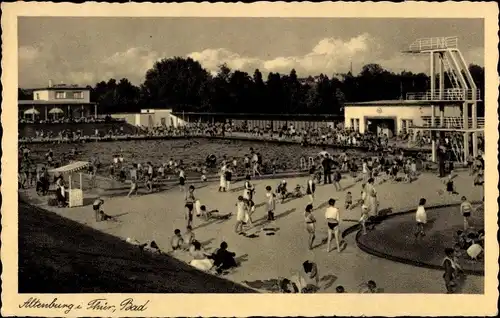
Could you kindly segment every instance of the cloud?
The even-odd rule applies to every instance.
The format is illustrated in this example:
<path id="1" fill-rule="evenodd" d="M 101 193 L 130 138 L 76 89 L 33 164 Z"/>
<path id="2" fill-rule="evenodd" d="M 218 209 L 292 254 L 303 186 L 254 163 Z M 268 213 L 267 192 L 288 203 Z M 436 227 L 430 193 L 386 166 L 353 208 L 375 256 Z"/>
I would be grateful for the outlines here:
<path id="1" fill-rule="evenodd" d="M 258 68 L 266 77 L 269 72 L 289 73 L 291 69 L 295 69 L 300 77 L 313 76 L 322 73 L 331 76 L 336 73 L 346 73 L 352 67 L 354 73 L 358 73 L 364 64 L 373 63 L 380 64 L 383 68 L 396 72 L 405 71 L 422 72 L 426 73 L 430 70 L 427 56 L 406 55 L 398 52 L 388 45 L 382 45 L 382 41 L 367 33 L 363 33 L 349 39 L 343 39 L 336 37 L 322 38 L 303 55 L 287 56 L 277 56 L 265 59 L 254 56 L 246 56 L 225 48 L 208 48 L 198 52 L 193 52 L 186 55 L 200 62 L 211 74 L 215 75 L 221 64 L 225 63 L 232 69 L 245 71 L 251 74 Z M 35 46 L 21 46 L 18 51 L 19 63 L 19 77 L 21 87 L 32 87 L 46 85 L 50 79 L 55 83 L 60 82 L 83 85 L 92 85 L 103 80 L 127 78 L 137 86 L 143 82 L 146 71 L 152 67 L 156 61 L 169 56 L 163 52 L 143 47 L 130 47 L 122 51 L 100 56 L 95 51 L 91 57 L 82 53 L 68 52 L 63 51 L 65 47 L 47 46 L 39 43 Z M 474 47 L 463 49 L 463 54 L 467 62 L 484 65 L 484 49 Z"/>
<path id="2" fill-rule="evenodd" d="M 113 74 L 112 77 L 119 78 L 128 78 L 131 82 L 136 83 L 141 82 L 144 78 L 146 71 L 153 67 L 154 63 L 163 57 L 161 53 L 141 47 L 134 47 L 125 51 L 116 53 L 106 58 L 102 61 L 102 65 L 107 74 Z"/>
<path id="3" fill-rule="evenodd" d="M 34 63 L 40 54 L 40 52 L 37 48 L 28 46 L 21 46 L 18 50 L 18 52 L 19 60 L 23 62 L 24 63 Z"/>
<path id="4" fill-rule="evenodd" d="M 346 40 L 339 38 L 323 38 L 306 54 L 299 56 L 280 56 L 269 59 L 260 59 L 255 57 L 243 56 L 226 48 L 212 49 L 206 49 L 200 52 L 194 52 L 187 55 L 198 61 L 214 75 L 217 71 L 220 65 L 225 63 L 232 69 L 237 69 L 252 73 L 257 68 L 266 75 L 270 72 L 277 72 L 287 74 L 294 68 L 300 76 L 317 75 L 321 73 L 330 76 L 335 73 L 344 73 L 349 71 L 352 63 L 353 72 L 358 73 L 365 64 L 372 63 L 380 64 L 384 68 L 396 72 L 407 71 L 428 73 L 429 69 L 427 56 L 420 56 L 404 54 L 397 52 L 393 53 L 393 49 L 382 46 L 381 41 L 368 33 L 364 33 Z M 464 54 L 468 63 L 477 63 L 482 65 L 482 55 L 484 51 L 482 48 L 476 48 Z"/>
<path id="5" fill-rule="evenodd" d="M 251 73 L 255 68 L 259 68 L 263 73 L 276 72 L 285 73 L 289 73 L 292 68 L 303 76 L 310 75 L 317 75 L 322 73 L 331 75 L 336 72 L 347 72 L 350 68 L 351 62 L 360 69 L 363 63 L 368 63 L 381 54 L 382 48 L 372 36 L 366 32 L 357 36 L 347 40 L 343 40 L 339 38 L 325 38 L 320 40 L 307 54 L 300 56 L 280 56 L 269 59 L 261 59 L 254 57 L 243 56 L 237 53 L 224 48 L 214 49 L 206 49 L 200 52 L 194 52 L 187 55 L 198 61 L 207 69 L 212 72 L 216 72 L 221 64 L 226 63 L 230 68 L 243 70 Z"/>

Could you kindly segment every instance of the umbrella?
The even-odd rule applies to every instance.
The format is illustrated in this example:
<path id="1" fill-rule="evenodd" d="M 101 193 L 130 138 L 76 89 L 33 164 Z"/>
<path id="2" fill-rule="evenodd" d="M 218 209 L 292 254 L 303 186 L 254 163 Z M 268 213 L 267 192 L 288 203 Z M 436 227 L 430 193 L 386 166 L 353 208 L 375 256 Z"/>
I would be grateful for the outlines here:
<path id="1" fill-rule="evenodd" d="M 65 112 L 62 109 L 58 108 L 52 108 L 49 112 L 49 114 L 62 114 Z"/>
<path id="2" fill-rule="evenodd" d="M 26 115 L 39 115 L 40 113 L 39 111 L 33 108 L 31 108 L 27 110 L 23 113 Z"/>

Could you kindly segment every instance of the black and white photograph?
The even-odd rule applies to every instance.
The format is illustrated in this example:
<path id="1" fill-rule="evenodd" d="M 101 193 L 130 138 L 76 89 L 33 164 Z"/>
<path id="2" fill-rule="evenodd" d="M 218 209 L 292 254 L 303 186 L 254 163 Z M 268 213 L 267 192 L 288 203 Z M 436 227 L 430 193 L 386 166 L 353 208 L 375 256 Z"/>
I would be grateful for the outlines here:
<path id="1" fill-rule="evenodd" d="M 341 14 L 338 4 L 259 4 L 221 4 L 68 4 L 30 3 L 1 5 L 9 20 L 3 20 L 2 182 L 2 215 L 3 315 L 46 316 L 75 316 L 290 315 L 353 315 L 370 314 L 495 315 L 498 296 L 497 187 L 498 9 L 495 3 L 418 3 L 358 3 Z"/>

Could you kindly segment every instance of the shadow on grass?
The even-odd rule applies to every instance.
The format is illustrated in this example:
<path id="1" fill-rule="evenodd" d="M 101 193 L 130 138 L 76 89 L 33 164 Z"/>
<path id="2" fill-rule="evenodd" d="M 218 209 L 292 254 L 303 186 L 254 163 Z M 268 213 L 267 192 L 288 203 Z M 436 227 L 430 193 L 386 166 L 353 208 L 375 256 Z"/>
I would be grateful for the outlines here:
<path id="1" fill-rule="evenodd" d="M 281 218 L 285 217 L 292 213 L 296 211 L 296 208 L 291 208 L 293 209 L 289 209 L 279 214 L 275 215 L 275 220 L 277 220 Z"/>
<path id="2" fill-rule="evenodd" d="M 243 293 L 255 292 L 232 282 L 203 273 L 176 259 L 165 255 L 154 255 L 146 252 L 142 253 L 138 248 L 116 237 L 101 232 L 48 211 L 19 202 L 19 246 L 18 293 Z"/>

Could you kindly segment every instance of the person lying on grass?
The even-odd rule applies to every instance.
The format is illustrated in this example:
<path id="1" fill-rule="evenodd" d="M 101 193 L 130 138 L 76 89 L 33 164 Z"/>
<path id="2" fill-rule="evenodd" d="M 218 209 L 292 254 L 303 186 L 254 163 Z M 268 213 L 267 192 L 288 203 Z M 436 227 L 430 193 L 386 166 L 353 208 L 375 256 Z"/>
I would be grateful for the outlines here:
<path id="1" fill-rule="evenodd" d="M 216 209 L 208 210 L 206 206 L 201 204 L 198 200 L 196 204 L 197 215 L 198 217 L 202 217 L 207 221 L 211 219 L 221 219 L 219 220 L 225 219 L 229 219 L 232 213 L 224 214 L 224 215 L 220 213 L 220 211 Z"/>

